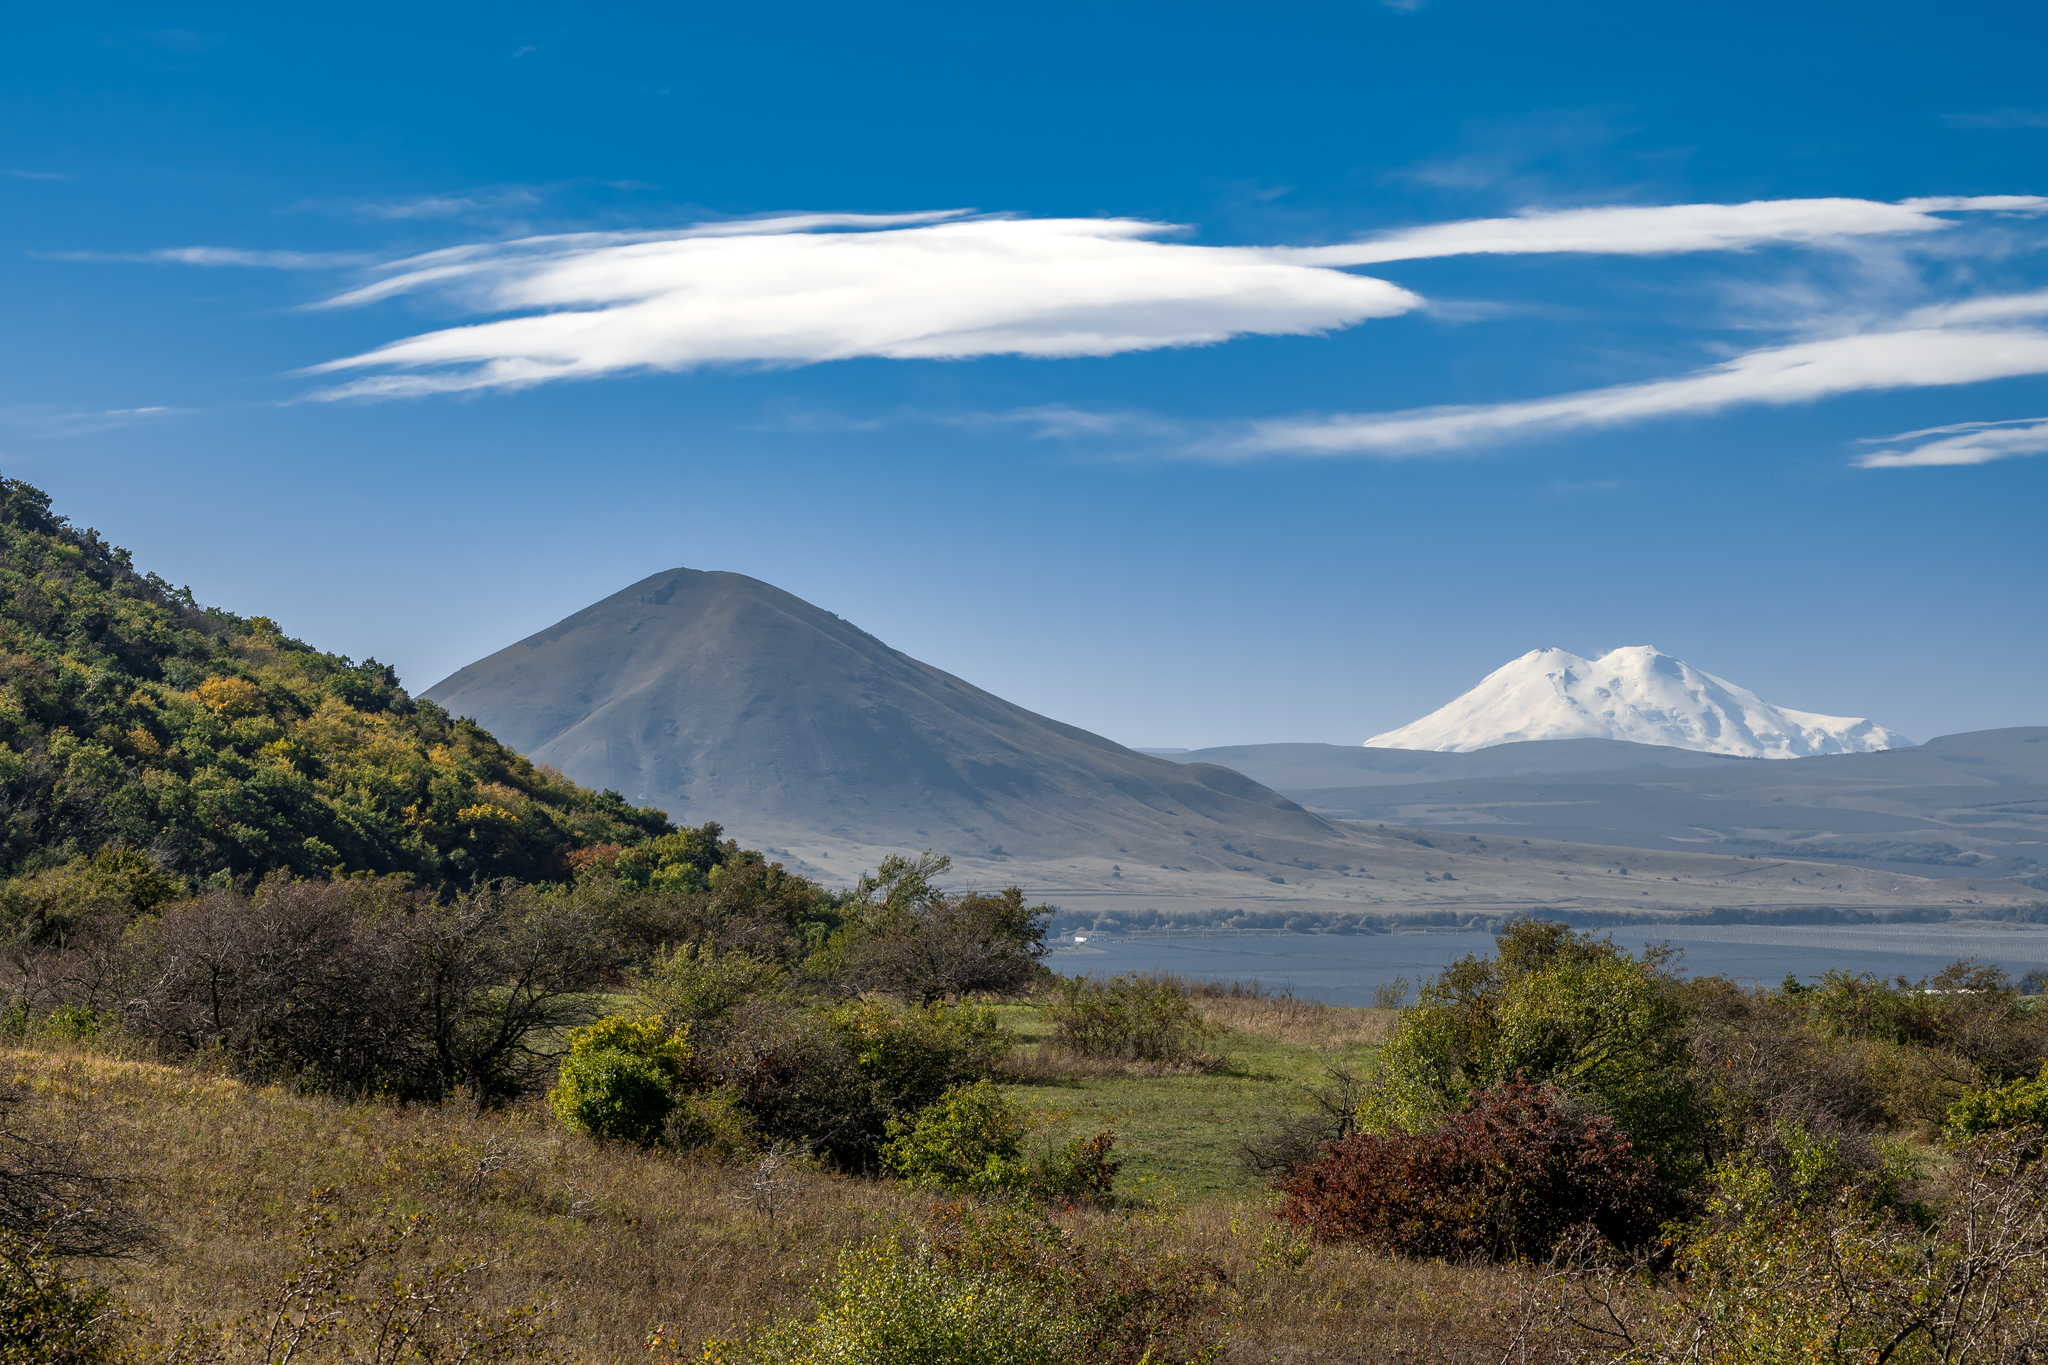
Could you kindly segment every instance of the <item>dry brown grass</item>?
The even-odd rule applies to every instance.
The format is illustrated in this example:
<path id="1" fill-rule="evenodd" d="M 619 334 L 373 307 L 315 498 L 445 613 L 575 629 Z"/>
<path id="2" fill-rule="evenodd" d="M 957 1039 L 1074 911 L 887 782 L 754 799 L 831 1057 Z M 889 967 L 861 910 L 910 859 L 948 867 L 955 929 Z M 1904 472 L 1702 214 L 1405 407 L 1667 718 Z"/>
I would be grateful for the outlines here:
<path id="1" fill-rule="evenodd" d="M 164 1337 L 180 1322 L 230 1321 L 251 1311 L 299 1259 L 298 1211 L 316 1189 L 336 1190 L 354 1222 L 368 1225 L 374 1205 L 433 1215 L 432 1237 L 417 1251 L 422 1260 L 496 1254 L 501 1262 L 481 1284 L 479 1306 L 495 1310 L 549 1300 L 554 1328 L 572 1358 L 596 1361 L 639 1359 L 649 1327 L 664 1321 L 693 1339 L 717 1334 L 797 1304 L 842 1248 L 898 1223 L 919 1204 L 897 1185 L 799 1172 L 773 1216 L 747 1205 L 743 1171 L 596 1144 L 564 1131 L 536 1107 L 484 1113 L 456 1102 L 434 1107 L 344 1103 L 159 1065 L 79 1052 L 0 1052 L 0 1072 L 34 1091 L 40 1120 L 60 1128 L 89 1127 L 104 1166 L 146 1181 L 141 1210 L 163 1230 L 170 1244 L 162 1257 L 95 1271 L 150 1320 L 142 1334 Z"/>
<path id="2" fill-rule="evenodd" d="M 1169 1062 L 1082 1056 L 1049 1041 L 1015 1049 L 1002 1063 L 998 1079 L 1014 1084 L 1044 1084 L 1104 1078 L 1149 1078 L 1202 1075 L 1225 1069 L 1231 1060 L 1222 1054 L 1204 1054 L 1189 1060 Z"/>
<path id="3" fill-rule="evenodd" d="M 1196 1253 L 1224 1271 L 1223 1360 L 1234 1365 L 1306 1365 L 1310 1362 L 1440 1362 L 1445 1365 L 1498 1365 L 1510 1357 L 1526 1365 L 1573 1360 L 1595 1343 L 1557 1326 L 1548 1305 L 1555 1294 L 1547 1276 L 1527 1267 L 1451 1265 L 1441 1262 L 1399 1260 L 1355 1245 L 1316 1246 L 1275 1219 L 1262 1201 L 1201 1204 L 1120 1222 L 1120 1237 Z M 1114 1216 L 1092 1211 L 1067 1220 L 1081 1237 L 1104 1237 Z"/>
<path id="4" fill-rule="evenodd" d="M 140 1316 L 137 1334 L 161 1341 L 181 1322 L 223 1321 L 248 1314 L 299 1261 L 298 1211 L 316 1188 L 337 1191 L 351 1218 L 367 1225 L 376 1205 L 434 1216 L 431 1241 L 411 1254 L 422 1260 L 493 1254 L 499 1262 L 480 1287 L 477 1307 L 494 1310 L 550 1301 L 555 1347 L 571 1361 L 645 1361 L 646 1332 L 661 1322 L 680 1343 L 723 1335 L 799 1307 L 845 1246 L 918 1223 L 929 1201 L 891 1183 L 800 1170 L 781 1178 L 772 1214 L 751 1201 L 746 1170 L 596 1144 L 562 1130 L 537 1106 L 486 1113 L 456 1102 L 435 1107 L 343 1102 L 85 1050 L 0 1050 L 0 1077 L 31 1089 L 42 1122 L 89 1132 L 104 1165 L 144 1179 L 143 1211 L 163 1229 L 169 1249 L 148 1262 L 94 1268 Z M 1498 1360 L 1513 1341 L 1533 1279 L 1519 1270 L 1401 1262 L 1351 1247 L 1308 1248 L 1259 1198 L 1132 1214 L 1066 1214 L 1075 1236 L 1190 1250 L 1218 1264 L 1228 1277 L 1219 1316 L 1231 1361 Z"/>
<path id="5" fill-rule="evenodd" d="M 1347 1051 L 1381 1042 L 1393 1023 L 1397 1010 L 1336 1006 L 1287 994 L 1195 994 L 1194 1001 L 1208 1023 L 1294 1045 L 1328 1051 Z"/>

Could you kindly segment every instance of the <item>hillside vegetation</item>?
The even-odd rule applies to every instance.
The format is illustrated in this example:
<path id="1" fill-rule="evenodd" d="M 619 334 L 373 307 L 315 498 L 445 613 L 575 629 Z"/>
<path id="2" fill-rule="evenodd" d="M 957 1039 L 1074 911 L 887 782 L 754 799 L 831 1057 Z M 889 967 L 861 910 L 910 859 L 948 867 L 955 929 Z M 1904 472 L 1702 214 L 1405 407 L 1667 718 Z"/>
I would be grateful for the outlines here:
<path id="1" fill-rule="evenodd" d="M 563 1063 L 555 1101 L 401 1103 L 234 1076 L 233 1055 L 166 1056 L 146 1038 L 75 1014 L 51 1013 L 0 1053 L 0 1197 L 38 1169 L 114 1172 L 96 1210 L 126 1208 L 119 1239 L 65 1262 L 19 1241 L 17 1202 L 0 1198 L 0 1309 L 39 1332 L 9 1360 L 94 1362 L 427 1359 L 818 1365 L 1009 1365 L 1030 1362 L 1833 1362 L 2037 1359 L 2048 1298 L 2048 1167 L 2041 1163 L 2048 1029 L 1994 972 L 1961 968 L 1930 987 L 1832 973 L 1815 985 L 1747 992 L 1534 923 L 1503 936 L 1498 954 L 1453 965 L 1403 1011 L 1337 1009 L 1259 990 L 1148 980 L 1071 984 L 997 1007 L 1005 1031 L 957 1046 L 972 1013 L 810 999 L 736 949 L 722 971 L 652 970 Z M 871 1149 L 790 1140 L 806 1092 L 830 1109 L 936 1067 L 983 1079 L 909 1097 Z M 655 1057 L 675 1104 L 652 1131 L 604 1136 L 570 1077 L 620 1080 L 633 1056 Z M 837 1082 L 757 1091 L 718 1074 L 760 1035 L 809 1042 Z M 1106 1123 L 1107 1180 L 1060 1197 L 1022 1173 Z M 82 1245 L 76 1216 L 59 1214 L 41 1226 Z"/>
<path id="2" fill-rule="evenodd" d="M 645 1360 L 651 1365 L 1177 1365 L 1358 1360 L 1893 1365 L 2039 1361 L 2048 1351 L 2048 1020 L 1999 970 L 1965 962 L 1921 983 L 1832 971 L 1765 990 L 1683 973 L 1674 955 L 1523 918 L 1407 996 L 1404 982 L 1371 1011 L 1162 977 L 1056 978 L 1042 966 L 1052 911 L 1019 890 L 947 892 L 945 857 L 894 858 L 832 891 L 731 840 L 572 786 L 397 688 L 387 669 L 323 654 L 132 573 L 124 555 L 55 519 L 36 490 L 6 483 L 1 627 L 9 879 L 0 892 L 0 1365 L 213 1365 Z"/>
<path id="3" fill-rule="evenodd" d="M 407 695 L 388 666 L 327 653 L 285 635 L 273 621 L 200 606 L 191 594 L 133 566 L 131 555 L 52 512 L 49 495 L 19 480 L 0 480 L 0 873 L 35 874 L 115 848 L 147 853 L 157 868 L 192 883 L 286 870 L 296 875 L 406 874 L 423 887 L 468 886 L 499 876 L 541 881 L 567 875 L 569 853 L 598 844 L 637 842 L 672 829 L 661 813 L 583 789 L 519 756 L 474 724 Z"/>

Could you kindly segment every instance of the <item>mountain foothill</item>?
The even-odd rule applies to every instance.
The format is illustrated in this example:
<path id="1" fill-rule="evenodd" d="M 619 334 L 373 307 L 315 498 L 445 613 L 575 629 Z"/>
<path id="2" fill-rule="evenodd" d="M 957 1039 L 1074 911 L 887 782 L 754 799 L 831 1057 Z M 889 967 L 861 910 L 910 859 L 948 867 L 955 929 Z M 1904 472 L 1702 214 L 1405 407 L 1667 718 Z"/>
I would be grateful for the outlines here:
<path id="1" fill-rule="evenodd" d="M 130 902 L 271 878 L 392 878 L 446 896 L 488 883 L 569 884 L 594 865 L 703 882 L 743 842 L 760 873 L 843 887 L 892 857 L 949 856 L 956 886 L 1021 886 L 1061 907 L 1061 926 L 1362 930 L 1491 924 L 1519 912 L 1615 923 L 1675 914 L 1870 917 L 1906 911 L 2009 917 L 2040 901 L 2038 890 L 1992 874 L 1924 877 L 1898 863 L 1824 862 L 1681 841 L 1631 848 L 1552 825 L 1521 830 L 1483 814 L 1453 833 L 1410 803 L 1375 807 L 1359 794 L 1421 789 L 1459 763 L 1499 769 L 1498 780 L 1562 766 L 1578 780 L 1694 778 L 1729 764 L 1787 770 L 1818 759 L 1760 765 L 1656 746 L 1576 739 L 1444 754 L 1294 745 L 1169 755 L 1140 752 L 1020 707 L 891 647 L 843 619 L 752 577 L 679 568 L 653 575 L 463 669 L 414 698 L 377 660 L 355 661 L 293 638 L 274 620 L 211 609 L 57 513 L 39 489 L 0 482 L 0 867 L 10 907 L 42 902 L 94 879 L 120 881 Z"/>

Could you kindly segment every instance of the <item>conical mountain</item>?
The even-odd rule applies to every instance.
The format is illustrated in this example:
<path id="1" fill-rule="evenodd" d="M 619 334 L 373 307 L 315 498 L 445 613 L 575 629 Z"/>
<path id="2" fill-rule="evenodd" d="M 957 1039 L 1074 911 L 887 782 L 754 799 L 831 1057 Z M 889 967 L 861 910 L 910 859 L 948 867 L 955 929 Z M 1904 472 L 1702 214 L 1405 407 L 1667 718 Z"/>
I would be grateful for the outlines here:
<path id="1" fill-rule="evenodd" d="M 845 849 L 826 869 L 888 849 L 934 849 L 968 861 L 1093 859 L 1104 873 L 1120 862 L 1191 872 L 1220 871 L 1244 857 L 1224 845 L 1257 839 L 1263 858 L 1324 859 L 1359 839 L 1228 768 L 1167 762 L 1026 710 L 896 650 L 847 622 L 776 587 L 739 574 L 678 568 L 652 576 L 454 674 L 425 693 L 453 713 L 473 717 L 509 744 L 579 780 L 664 809 L 677 822 L 719 821 L 744 840 L 782 846 L 806 862 Z"/>

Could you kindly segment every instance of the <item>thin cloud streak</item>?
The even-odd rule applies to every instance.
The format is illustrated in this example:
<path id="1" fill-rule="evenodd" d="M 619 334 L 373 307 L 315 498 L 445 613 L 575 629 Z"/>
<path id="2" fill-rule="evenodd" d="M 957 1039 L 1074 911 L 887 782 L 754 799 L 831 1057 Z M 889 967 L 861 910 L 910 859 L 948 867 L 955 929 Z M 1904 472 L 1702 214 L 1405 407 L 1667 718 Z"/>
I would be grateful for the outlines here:
<path id="1" fill-rule="evenodd" d="M 18 406 L 0 410 L 0 427 L 25 431 L 41 437 L 61 438 L 94 434 L 183 415 L 191 410 L 161 405 L 128 408 L 87 411 L 63 411 L 40 406 Z"/>
<path id="2" fill-rule="evenodd" d="M 1909 449 L 1873 451 L 1854 461 L 1859 468 L 1900 468 L 1965 466 L 2048 452 L 2048 417 L 1952 424 L 1884 437 L 1864 438 L 1859 444 L 1893 444 L 1920 441 Z"/>
<path id="3" fill-rule="evenodd" d="M 1528 401 L 1258 422 L 1246 434 L 1216 443 L 1199 452 L 1227 460 L 1276 455 L 1414 457 L 1447 455 L 1508 441 L 1686 415 L 1704 415 L 1743 405 L 1784 406 L 1860 391 L 1957 385 L 2048 373 L 2048 331 L 2031 327 L 1919 327 L 1824 339 L 1755 350 L 1688 375 Z"/>
<path id="4" fill-rule="evenodd" d="M 1962 129 L 1991 129 L 2048 128 L 2048 109 L 2030 109 L 2006 108 L 1974 112 L 1944 114 L 1941 119 L 1950 127 Z"/>
<path id="5" fill-rule="evenodd" d="M 361 266 L 372 263 L 376 258 L 368 253 L 352 252 L 313 253 L 284 250 L 254 250 L 206 246 L 192 246 L 135 253 L 71 252 L 47 252 L 31 253 L 34 258 L 91 263 L 181 264 L 204 267 L 232 267 L 291 270 L 324 270 Z"/>
<path id="6" fill-rule="evenodd" d="M 1923 198 L 1890 203 L 1845 198 L 1762 201 L 1730 205 L 1707 204 L 1531 211 L 1513 217 L 1456 222 L 1394 232 L 1354 243 L 1312 248 L 1273 248 L 1275 258 L 1326 266 L 1356 266 L 1477 254 L 1542 254 L 1575 253 L 1654 255 L 1741 250 L 1770 245 L 1821 245 L 1859 237 L 1924 234 L 1952 229 L 1957 222 L 1937 214 L 1999 212 L 2032 215 L 2048 212 L 2048 198 L 2033 196 L 1985 196 L 1964 198 Z"/>

